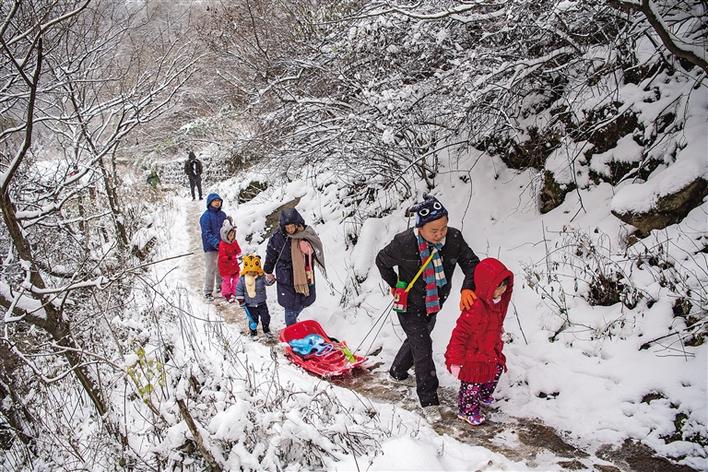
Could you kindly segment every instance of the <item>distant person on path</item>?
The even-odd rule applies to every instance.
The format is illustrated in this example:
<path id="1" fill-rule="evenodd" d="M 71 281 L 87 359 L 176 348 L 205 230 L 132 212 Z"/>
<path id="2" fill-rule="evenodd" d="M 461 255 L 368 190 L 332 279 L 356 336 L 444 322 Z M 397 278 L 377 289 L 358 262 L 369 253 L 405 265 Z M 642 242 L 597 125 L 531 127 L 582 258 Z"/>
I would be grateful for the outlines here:
<path id="1" fill-rule="evenodd" d="M 220 242 L 220 230 L 227 215 L 222 211 L 222 200 L 218 194 L 213 193 L 208 195 L 206 203 L 206 210 L 200 218 L 200 224 L 202 241 L 204 253 L 205 269 L 205 276 L 203 289 L 205 298 L 209 301 L 214 299 L 213 294 L 214 286 L 215 282 L 218 289 L 221 287 L 222 280 L 218 268 L 218 254 Z"/>
<path id="2" fill-rule="evenodd" d="M 513 273 L 495 258 L 486 258 L 475 267 L 474 278 L 476 290 L 479 300 L 469 309 L 462 311 L 451 336 L 445 355 L 447 368 L 461 383 L 458 398 L 458 417 L 472 425 L 481 425 L 486 419 L 481 410 L 481 405 L 492 405 L 494 401 L 493 394 L 502 372 L 506 370 L 506 358 L 502 352 L 503 344 L 502 339 L 503 325 L 513 289 Z"/>
<path id="3" fill-rule="evenodd" d="M 203 169 L 202 163 L 196 156 L 191 149 L 188 153 L 188 158 L 184 166 L 184 173 L 188 176 L 192 200 L 195 200 L 195 186 L 198 190 L 198 194 L 199 200 L 202 200 L 202 187 L 201 176 Z"/>
<path id="4" fill-rule="evenodd" d="M 278 303 L 285 309 L 285 324 L 289 326 L 297 322 L 297 318 L 304 308 L 311 305 L 316 299 L 314 265 L 317 264 L 325 275 L 325 262 L 322 242 L 316 232 L 311 227 L 306 225 L 304 219 L 295 208 L 288 208 L 281 211 L 279 229 L 272 235 L 268 242 L 264 270 L 268 281 L 277 280 Z"/>
<path id="5" fill-rule="evenodd" d="M 274 280 L 267 281 L 261 263 L 261 257 L 254 254 L 248 254 L 243 257 L 243 263 L 242 274 L 238 281 L 236 289 L 236 298 L 245 311 L 248 319 L 250 336 L 253 337 L 257 335 L 257 327 L 260 320 L 263 332 L 268 337 L 272 336 L 269 326 L 271 320 L 267 302 L 266 285 L 272 285 Z"/>
<path id="6" fill-rule="evenodd" d="M 406 335 L 406 339 L 400 348 L 388 372 L 394 381 L 405 382 L 409 377 L 409 369 L 414 366 L 417 394 L 427 420 L 432 422 L 441 420 L 437 390 L 439 384 L 432 355 L 432 344 L 431 333 L 435 325 L 437 312 L 441 309 L 449 294 L 455 266 L 459 265 L 465 275 L 462 286 L 460 306 L 467 310 L 475 301 L 473 273 L 479 259 L 465 241 L 460 231 L 448 226 L 448 212 L 437 199 L 426 195 L 424 201 L 413 206 L 409 211 L 416 214 L 416 227 L 397 234 L 390 243 L 379 252 L 376 258 L 376 264 L 383 279 L 391 288 L 393 295 L 399 282 L 404 285 L 412 282 L 424 263 L 424 269 L 407 294 L 407 306 L 398 312 L 398 319 Z"/>
<path id="7" fill-rule="evenodd" d="M 241 254 L 241 249 L 236 239 L 236 227 L 228 216 L 223 222 L 220 231 L 221 240 L 218 247 L 218 267 L 219 273 L 222 279 L 221 286 L 221 294 L 227 301 L 232 303 L 236 301 L 236 285 L 240 275 L 239 258 Z"/>

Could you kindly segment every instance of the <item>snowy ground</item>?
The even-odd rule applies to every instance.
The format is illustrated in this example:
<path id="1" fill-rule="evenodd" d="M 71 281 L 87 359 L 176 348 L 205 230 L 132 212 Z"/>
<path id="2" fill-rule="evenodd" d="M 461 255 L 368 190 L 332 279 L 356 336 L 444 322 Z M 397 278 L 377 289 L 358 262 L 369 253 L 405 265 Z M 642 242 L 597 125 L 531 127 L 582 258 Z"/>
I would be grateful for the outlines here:
<path id="1" fill-rule="evenodd" d="M 608 184 L 569 195 L 561 207 L 541 217 L 532 198 L 533 175 L 509 170 L 492 159 L 466 159 L 441 177 L 436 194 L 449 209 L 451 225 L 460 228 L 479 257 L 500 257 L 517 275 L 518 282 L 506 324 L 509 373 L 503 376 L 497 392 L 498 410 L 492 413 L 487 431 L 460 433 L 460 427 L 432 429 L 415 413 L 414 391 L 398 391 L 401 401 L 372 391 L 369 398 L 315 379 L 280 361 L 277 375 L 315 397 L 320 390 L 331 391 L 347 408 L 377 411 L 375 424 L 360 423 L 363 431 L 379 429 L 372 447 L 360 454 L 344 454 L 326 468 L 343 470 L 371 466 L 371 470 L 502 470 L 578 468 L 612 468 L 608 458 L 622 469 L 647 470 L 640 462 L 622 459 L 624 440 L 637 439 L 657 451 L 695 469 L 706 469 L 706 448 L 684 440 L 667 442 L 663 438 L 672 434 L 677 413 L 688 415 L 688 429 L 706 435 L 706 346 L 681 351 L 679 356 L 656 347 L 639 351 L 639 345 L 662 334 L 673 322 L 670 299 L 662 298 L 663 290 L 638 269 L 632 276 L 645 291 L 655 292 L 657 301 L 650 308 L 644 301 L 631 311 L 619 304 L 606 307 L 590 306 L 581 295 L 563 300 L 574 325 L 560 333 L 554 343 L 548 339 L 563 323 L 550 297 L 543 298 L 523 282 L 525 265 L 543 271 L 544 257 L 566 243 L 573 231 L 581 231 L 616 249 L 630 230 L 609 213 L 613 190 Z M 377 339 L 362 339 L 389 301 L 373 262 L 376 252 L 408 224 L 402 215 L 404 206 L 379 219 L 362 215 L 357 225 L 344 220 L 346 193 L 333 176 L 321 175 L 308 182 L 299 180 L 283 186 L 272 186 L 248 204 L 236 205 L 238 192 L 252 179 L 268 181 L 267 175 L 247 175 L 205 190 L 218 191 L 224 199 L 224 210 L 235 218 L 242 248 L 265 254 L 260 235 L 272 210 L 300 196 L 297 208 L 319 233 L 325 245 L 331 288 L 320 277 L 317 302 L 300 316 L 318 320 L 331 334 L 366 352 L 380 350 L 372 360 L 387 367 L 402 339 L 402 330 L 389 315 Z M 194 250 L 197 255 L 184 259 L 163 283 L 186 288 L 193 311 L 213 323 L 221 319 L 216 307 L 202 304 L 199 294 L 201 267 L 200 250 L 194 243 L 202 202 L 193 203 L 180 197 L 173 202 L 173 210 L 164 216 L 168 230 L 162 256 Z M 442 368 L 445 347 L 458 313 L 454 295 L 441 312 L 433 335 L 436 364 L 447 403 L 453 403 L 457 381 Z M 227 337 L 237 339 L 242 352 L 258 372 L 273 368 L 272 352 L 265 346 L 241 339 L 238 326 L 225 325 Z M 661 236 L 680 246 L 681 239 L 702 237 L 706 204 L 690 214 L 680 227 L 669 227 Z M 522 438 L 537 435 L 546 427 L 570 450 L 583 450 L 577 455 L 545 444 L 533 448 Z M 274 330 L 284 326 L 273 288 L 269 294 Z M 397 206 L 390 201 L 373 202 L 377 209 Z M 358 243 L 349 248 L 346 235 L 357 233 Z M 457 293 L 462 277 L 458 271 L 453 282 L 453 294 Z M 217 417 L 209 430 L 227 427 Z M 540 425 L 529 432 L 521 431 L 518 425 Z M 196 335 L 211 336 L 209 328 L 198 328 Z M 522 448 L 519 455 L 494 453 Z M 351 289 L 354 274 L 361 282 L 355 290 Z M 658 470 L 669 470 L 669 463 L 661 462 Z M 338 304 L 343 297 L 348 300 L 345 309 Z M 581 280 L 578 294 L 587 290 Z M 450 413 L 445 422 L 456 423 Z M 470 175 L 468 184 L 459 175 Z M 649 454 L 642 448 L 635 456 Z"/>

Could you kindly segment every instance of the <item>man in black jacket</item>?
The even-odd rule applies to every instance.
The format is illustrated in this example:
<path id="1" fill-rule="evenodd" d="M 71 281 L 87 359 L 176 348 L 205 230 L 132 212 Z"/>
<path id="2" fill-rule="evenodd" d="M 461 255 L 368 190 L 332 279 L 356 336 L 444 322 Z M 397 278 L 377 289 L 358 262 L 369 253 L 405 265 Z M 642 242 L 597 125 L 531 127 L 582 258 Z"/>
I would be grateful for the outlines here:
<path id="1" fill-rule="evenodd" d="M 409 377 L 408 370 L 414 366 L 417 393 L 426 418 L 430 421 L 440 420 L 439 403 L 437 389 L 439 385 L 432 356 L 432 341 L 430 336 L 436 321 L 436 315 L 449 295 L 455 265 L 459 265 L 465 275 L 462 287 L 460 309 L 467 309 L 475 302 L 473 271 L 479 260 L 457 229 L 448 227 L 448 212 L 437 199 L 426 195 L 424 201 L 408 210 L 416 213 L 416 227 L 397 234 L 391 242 L 377 254 L 376 263 L 382 277 L 392 289 L 392 294 L 398 281 L 411 282 L 419 270 L 432 254 L 432 258 L 409 291 L 406 311 L 398 313 L 399 321 L 407 337 L 397 353 L 389 371 L 392 378 L 398 381 L 404 381 Z M 392 268 L 397 267 L 398 273 Z"/>
<path id="2" fill-rule="evenodd" d="M 199 200 L 202 200 L 202 189 L 201 176 L 203 168 L 202 163 L 196 156 L 191 149 L 188 153 L 188 159 L 185 163 L 184 168 L 184 173 L 188 176 L 192 200 L 195 200 L 195 186 L 198 190 Z"/>

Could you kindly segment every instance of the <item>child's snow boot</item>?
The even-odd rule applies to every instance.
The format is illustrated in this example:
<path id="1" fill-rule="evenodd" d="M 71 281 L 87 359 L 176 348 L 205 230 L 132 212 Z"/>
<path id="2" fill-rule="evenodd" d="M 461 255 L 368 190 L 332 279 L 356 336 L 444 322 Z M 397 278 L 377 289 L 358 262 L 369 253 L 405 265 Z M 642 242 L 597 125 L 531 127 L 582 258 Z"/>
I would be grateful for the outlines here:
<path id="1" fill-rule="evenodd" d="M 458 418 L 474 426 L 478 426 L 482 424 L 486 421 L 486 417 L 480 413 L 476 413 L 471 415 L 458 415 Z"/>
<path id="2" fill-rule="evenodd" d="M 493 396 L 489 395 L 490 396 L 485 396 L 481 398 L 480 399 L 480 403 L 484 405 L 489 406 L 493 405 L 495 402 L 495 398 L 494 400 Z"/>
<path id="3" fill-rule="evenodd" d="M 256 337 L 257 335 L 257 330 L 253 329 L 251 329 L 250 332 L 250 336 L 252 337 Z"/>

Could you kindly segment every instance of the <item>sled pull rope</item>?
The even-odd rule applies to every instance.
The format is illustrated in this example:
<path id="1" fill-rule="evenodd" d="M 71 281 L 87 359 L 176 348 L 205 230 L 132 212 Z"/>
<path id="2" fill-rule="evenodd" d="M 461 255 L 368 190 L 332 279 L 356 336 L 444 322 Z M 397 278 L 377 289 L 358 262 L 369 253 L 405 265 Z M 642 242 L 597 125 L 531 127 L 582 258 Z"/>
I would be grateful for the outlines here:
<path id="1" fill-rule="evenodd" d="M 389 314 L 396 300 L 392 300 L 375 321 L 360 343 L 353 352 L 357 353 L 364 342 L 376 327 L 379 322 L 387 315 Z M 436 250 L 433 248 L 430 255 L 418 271 L 411 282 L 408 285 L 405 290 L 407 294 L 424 270 L 426 266 L 430 263 Z M 365 355 L 368 355 L 384 324 L 382 322 L 375 334 Z"/>
<path id="2" fill-rule="evenodd" d="M 382 329 L 385 324 L 385 319 L 379 326 L 379 327 L 372 339 L 367 350 L 364 356 L 368 356 L 371 351 L 372 348 L 375 341 L 378 337 Z M 387 309 L 387 314 L 390 314 L 391 310 L 391 308 Z M 393 304 L 392 302 L 391 306 L 392 308 Z"/>
<path id="3" fill-rule="evenodd" d="M 371 327 L 354 350 L 354 353 L 358 352 L 365 341 L 383 318 L 390 313 L 391 310 L 395 301 L 396 300 L 391 300 L 389 303 L 374 322 Z M 384 323 L 382 323 L 372 341 L 369 350 L 370 350 L 373 343 L 377 337 Z M 366 354 L 368 356 L 368 350 Z"/>

